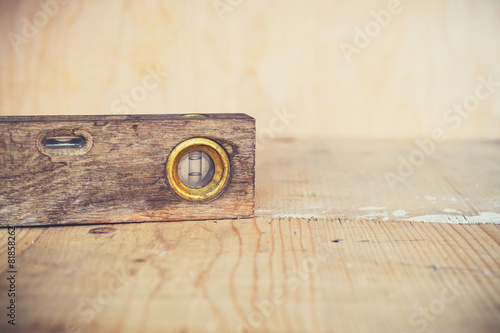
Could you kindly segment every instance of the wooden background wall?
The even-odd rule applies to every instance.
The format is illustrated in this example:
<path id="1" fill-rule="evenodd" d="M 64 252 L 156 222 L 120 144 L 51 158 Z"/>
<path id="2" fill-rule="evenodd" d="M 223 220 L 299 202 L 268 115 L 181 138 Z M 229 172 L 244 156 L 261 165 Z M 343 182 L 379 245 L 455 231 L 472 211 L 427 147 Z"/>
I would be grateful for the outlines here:
<path id="1" fill-rule="evenodd" d="M 500 134 L 500 83 L 489 92 L 483 87 L 479 99 L 474 97 L 481 77 L 500 82 L 500 1 L 496 0 L 367 0 L 359 1 L 337 0 L 201 0 L 194 1 L 60 0 L 25 1 L 0 1 L 0 115 L 41 114 L 181 113 L 196 112 L 244 112 L 257 117 L 260 140 L 276 136 L 319 137 L 428 137 L 434 128 L 444 128 L 451 138 L 499 139 Z M 446 113 L 453 103 L 469 103 L 470 113 Z M 149 72 L 156 70 L 167 74 L 156 73 L 156 80 Z M 283 111 L 291 116 L 278 118 Z"/>

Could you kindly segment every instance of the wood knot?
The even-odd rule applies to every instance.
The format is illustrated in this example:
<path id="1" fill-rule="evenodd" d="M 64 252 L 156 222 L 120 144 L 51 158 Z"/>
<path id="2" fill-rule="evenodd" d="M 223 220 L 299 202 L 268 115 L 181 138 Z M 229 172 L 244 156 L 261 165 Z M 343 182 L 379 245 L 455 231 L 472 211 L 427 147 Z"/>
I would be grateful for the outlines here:
<path id="1" fill-rule="evenodd" d="M 116 229 L 112 227 L 97 227 L 99 228 L 94 228 L 90 230 L 89 229 L 89 233 L 94 234 L 104 234 L 114 232 L 116 231 Z"/>

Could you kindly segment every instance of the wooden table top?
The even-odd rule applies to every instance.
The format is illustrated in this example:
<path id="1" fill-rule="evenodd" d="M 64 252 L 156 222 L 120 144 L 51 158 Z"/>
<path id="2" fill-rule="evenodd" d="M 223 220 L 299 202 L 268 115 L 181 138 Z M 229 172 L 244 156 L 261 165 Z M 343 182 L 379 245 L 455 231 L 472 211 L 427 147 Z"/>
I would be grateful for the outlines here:
<path id="1" fill-rule="evenodd" d="M 273 141 L 257 152 L 256 215 L 251 219 L 20 228 L 16 228 L 16 326 L 9 325 L 6 318 L 9 285 L 7 229 L 0 229 L 0 305 L 3 310 L 0 332 L 472 332 L 500 332 L 500 145 L 496 142 L 454 142 L 441 144 L 418 165 L 414 142 L 347 140 L 300 141 L 282 139 Z M 401 158 L 413 157 L 412 172 L 399 172 Z M 387 180 L 387 172 L 400 177 L 393 186 Z"/>

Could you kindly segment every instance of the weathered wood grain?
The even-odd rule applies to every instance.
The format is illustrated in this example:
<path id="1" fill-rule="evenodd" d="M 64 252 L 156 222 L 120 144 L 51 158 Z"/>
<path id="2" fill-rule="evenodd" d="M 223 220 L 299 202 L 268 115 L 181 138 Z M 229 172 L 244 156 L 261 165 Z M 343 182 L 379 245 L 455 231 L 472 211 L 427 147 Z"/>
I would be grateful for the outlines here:
<path id="1" fill-rule="evenodd" d="M 158 223 L 120 224 L 104 226 L 56 226 L 47 228 L 35 243 L 18 256 L 18 321 L 16 327 L 8 326 L 4 317 L 0 322 L 0 331 L 7 332 L 312 332 L 498 332 L 500 328 L 500 244 L 478 225 L 462 225 L 334 219 L 259 218 L 254 219 Z M 0 300 L 4 305 L 7 273 L 0 273 Z M 6 259 L 5 248 L 0 249 L 0 262 Z M 488 225 L 492 232 L 499 232 L 499 225 Z M 0 229 L 3 238 L 7 229 Z"/>
<path id="2" fill-rule="evenodd" d="M 448 203 L 451 196 L 457 197 L 454 208 L 462 210 L 485 208 L 494 210 L 497 192 L 495 173 L 498 145 L 491 143 L 450 143 L 441 147 L 395 194 L 382 190 L 385 180 L 376 177 L 392 166 L 398 154 L 411 150 L 411 142 L 332 141 L 286 141 L 273 141 L 257 155 L 257 209 L 255 219 L 193 221 L 162 223 L 135 223 L 17 228 L 17 326 L 13 327 L 0 319 L 0 332 L 66 333 L 163 332 L 395 332 L 403 333 L 442 332 L 499 332 L 500 325 L 500 224 L 465 224 L 383 221 L 384 216 L 360 217 L 371 213 L 358 208 L 383 203 L 390 212 L 395 204 L 409 212 L 404 218 L 433 214 L 435 206 Z M 7 302 L 6 229 L 0 227 L 0 307 Z M 437 197 L 417 205 L 409 198 L 423 193 Z M 327 174 L 321 179 L 315 177 L 328 166 Z"/>
<path id="3" fill-rule="evenodd" d="M 222 218 L 247 218 L 253 216 L 254 196 L 255 119 L 242 114 L 213 114 L 206 118 L 183 118 L 176 115 L 138 115 L 43 117 L 0 117 L 0 225 L 5 226 L 69 224 L 115 222 L 165 221 Z M 225 191 L 219 198 L 207 203 L 193 203 L 177 198 L 170 190 L 165 177 L 165 165 L 170 152 L 178 143 L 193 137 L 203 137 L 211 139 L 218 143 L 227 151 L 231 164 L 231 180 Z M 82 155 L 66 155 L 46 156 L 36 147 L 42 133 L 74 130 L 85 131 L 91 135 L 93 142 L 91 150 Z"/>
<path id="4" fill-rule="evenodd" d="M 304 140 L 286 139 L 276 140 L 258 152 L 257 173 L 256 213 L 261 216 L 307 218 L 341 218 L 396 221 L 414 221 L 456 223 L 500 223 L 500 145 L 498 141 L 451 141 L 435 144 L 433 152 L 428 155 L 423 153 L 414 142 L 403 140 L 359 140 L 326 138 L 322 140 Z M 391 186 L 386 177 L 387 172 L 398 176 L 401 163 L 407 163 L 400 180 Z M 418 153 L 425 157 L 418 164 L 409 163 L 409 156 Z"/>

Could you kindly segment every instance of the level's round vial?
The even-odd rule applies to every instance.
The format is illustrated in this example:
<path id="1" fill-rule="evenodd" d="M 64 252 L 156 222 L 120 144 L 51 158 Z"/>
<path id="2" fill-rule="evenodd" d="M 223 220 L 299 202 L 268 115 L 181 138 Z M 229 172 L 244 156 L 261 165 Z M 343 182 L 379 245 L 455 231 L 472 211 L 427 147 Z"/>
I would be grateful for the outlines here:
<path id="1" fill-rule="evenodd" d="M 229 157 L 223 147 L 214 141 L 206 138 L 192 138 L 179 143 L 171 152 L 167 160 L 166 167 L 166 175 L 170 189 L 179 197 L 188 201 L 197 202 L 207 202 L 215 199 L 223 193 L 230 182 L 231 176 L 231 167 Z"/>
<path id="2" fill-rule="evenodd" d="M 180 161 L 178 167 L 178 173 L 180 181 L 186 186 L 193 189 L 199 189 L 209 184 L 213 177 L 214 173 L 214 163 L 207 153 L 200 151 L 192 151 L 183 157 Z"/>

